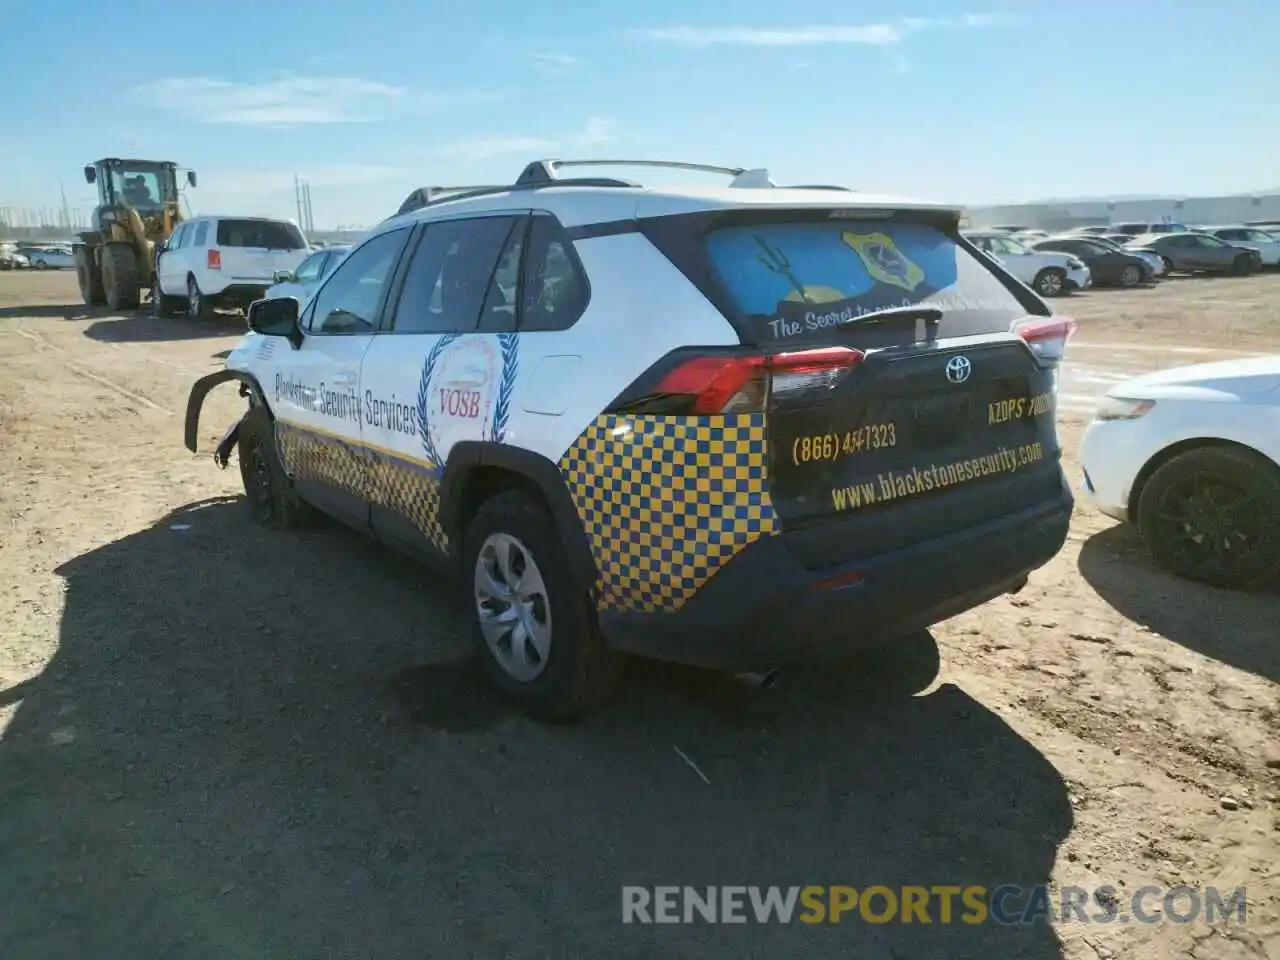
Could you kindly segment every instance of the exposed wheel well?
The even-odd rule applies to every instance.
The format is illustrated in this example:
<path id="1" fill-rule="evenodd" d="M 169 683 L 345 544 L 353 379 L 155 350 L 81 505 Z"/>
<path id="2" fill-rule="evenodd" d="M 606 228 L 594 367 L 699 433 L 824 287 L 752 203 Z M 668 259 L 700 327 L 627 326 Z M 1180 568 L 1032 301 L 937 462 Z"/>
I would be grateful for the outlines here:
<path id="1" fill-rule="evenodd" d="M 1143 490 L 1152 475 L 1163 465 L 1178 456 L 1191 450 L 1212 447 L 1242 451 L 1252 456 L 1272 469 L 1280 476 L 1280 468 L 1267 457 L 1255 449 L 1245 444 L 1220 438 L 1193 438 L 1172 445 L 1160 451 L 1143 466 L 1134 481 L 1128 500 L 1128 515 L 1131 520 L 1135 519 Z"/>
<path id="2" fill-rule="evenodd" d="M 464 532 L 484 502 L 505 491 L 516 489 L 525 491 L 545 504 L 545 498 L 538 484 L 526 475 L 498 466 L 478 465 L 468 470 L 464 477 L 458 478 L 463 484 L 457 519 L 458 533 Z"/>

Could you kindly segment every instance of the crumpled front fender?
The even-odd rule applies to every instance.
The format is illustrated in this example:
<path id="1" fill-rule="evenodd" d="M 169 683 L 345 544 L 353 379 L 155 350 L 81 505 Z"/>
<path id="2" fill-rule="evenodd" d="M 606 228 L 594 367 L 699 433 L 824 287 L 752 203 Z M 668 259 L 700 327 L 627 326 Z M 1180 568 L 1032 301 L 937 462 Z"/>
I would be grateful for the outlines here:
<path id="1" fill-rule="evenodd" d="M 266 405 L 259 383 L 253 375 L 242 371 L 226 369 L 199 378 L 193 385 L 189 394 L 184 427 L 184 445 L 193 453 L 198 452 L 198 442 L 199 420 L 205 398 L 218 385 L 235 380 L 242 384 L 242 394 L 249 393 L 255 402 Z M 215 459 L 220 466 L 225 466 L 231 449 L 235 442 L 238 431 L 238 421 L 227 431 L 215 450 Z"/>

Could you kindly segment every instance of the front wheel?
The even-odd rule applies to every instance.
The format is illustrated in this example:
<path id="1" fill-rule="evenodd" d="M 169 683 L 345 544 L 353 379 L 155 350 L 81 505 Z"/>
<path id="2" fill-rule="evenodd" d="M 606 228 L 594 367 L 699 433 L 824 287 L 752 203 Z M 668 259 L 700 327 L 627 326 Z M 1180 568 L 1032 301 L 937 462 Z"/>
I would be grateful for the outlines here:
<path id="1" fill-rule="evenodd" d="M 1135 265 L 1129 265 L 1122 270 L 1119 279 L 1121 286 L 1129 288 L 1134 287 L 1141 283 L 1143 278 L 1143 270 Z"/>
<path id="2" fill-rule="evenodd" d="M 1248 276 L 1252 274 L 1254 266 L 1252 258 L 1247 256 L 1238 256 L 1233 262 L 1231 272 L 1236 276 Z"/>
<path id="3" fill-rule="evenodd" d="M 572 720 L 604 701 L 616 686 L 622 671 L 623 657 L 603 644 L 587 586 L 574 574 L 554 522 L 540 501 L 523 491 L 508 491 L 492 497 L 479 508 L 466 533 L 463 572 L 468 589 L 476 649 L 494 686 L 536 718 L 549 721 Z"/>
<path id="4" fill-rule="evenodd" d="M 1280 470 L 1250 451 L 1232 447 L 1202 447 L 1177 455 L 1159 467 L 1145 485 L 1139 499 L 1137 517 L 1139 529 L 1157 563 L 1185 578 L 1223 587 L 1244 588 L 1274 582 L 1280 575 Z"/>
<path id="5" fill-rule="evenodd" d="M 279 529 L 290 529 L 304 525 L 311 515 L 310 508 L 298 497 L 280 459 L 276 443 L 274 422 L 262 407 L 256 405 L 247 411 L 240 423 L 237 448 L 240 471 L 251 517 L 262 525 Z"/>
<path id="6" fill-rule="evenodd" d="M 1171 275 L 1174 269 L 1174 263 L 1167 257 L 1160 257 L 1164 266 L 1165 276 Z"/>
<path id="7" fill-rule="evenodd" d="M 1055 268 L 1047 268 L 1039 272 L 1034 279 L 1033 286 L 1034 291 L 1044 297 L 1054 297 L 1061 296 L 1065 293 L 1067 288 L 1065 271 Z"/>

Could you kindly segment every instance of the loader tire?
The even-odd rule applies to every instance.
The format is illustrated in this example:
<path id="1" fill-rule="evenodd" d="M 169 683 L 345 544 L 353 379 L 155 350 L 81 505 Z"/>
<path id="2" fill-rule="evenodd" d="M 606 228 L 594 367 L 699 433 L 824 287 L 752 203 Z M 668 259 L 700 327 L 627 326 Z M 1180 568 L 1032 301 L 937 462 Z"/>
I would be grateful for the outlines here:
<path id="1" fill-rule="evenodd" d="M 95 262 L 92 250 L 86 246 L 76 246 L 75 255 L 77 276 L 79 287 L 84 304 L 91 307 L 99 306 L 105 303 L 105 295 L 101 270 Z"/>
<path id="2" fill-rule="evenodd" d="M 102 260 L 102 278 L 107 306 L 114 311 L 125 309 L 137 308 L 140 302 L 140 272 L 136 253 L 129 243 L 121 241 L 113 241 L 104 245 Z"/>

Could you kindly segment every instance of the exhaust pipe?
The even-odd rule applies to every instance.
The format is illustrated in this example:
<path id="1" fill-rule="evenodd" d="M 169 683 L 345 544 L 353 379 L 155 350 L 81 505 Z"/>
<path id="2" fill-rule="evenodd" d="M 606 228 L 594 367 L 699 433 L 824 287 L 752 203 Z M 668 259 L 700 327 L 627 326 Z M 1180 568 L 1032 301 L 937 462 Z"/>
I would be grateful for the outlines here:
<path id="1" fill-rule="evenodd" d="M 734 674 L 734 679 L 751 690 L 763 693 L 773 688 L 776 684 L 780 674 L 779 670 L 775 668 L 764 672 L 751 672 Z"/>

